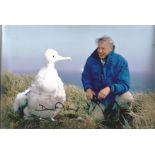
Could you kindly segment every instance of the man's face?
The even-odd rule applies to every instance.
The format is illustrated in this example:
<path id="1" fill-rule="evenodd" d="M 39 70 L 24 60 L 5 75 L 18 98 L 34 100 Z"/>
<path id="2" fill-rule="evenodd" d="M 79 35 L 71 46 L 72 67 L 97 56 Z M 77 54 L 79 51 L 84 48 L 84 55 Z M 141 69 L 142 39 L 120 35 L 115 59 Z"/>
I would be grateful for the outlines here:
<path id="1" fill-rule="evenodd" d="M 112 50 L 112 48 L 110 46 L 109 42 L 105 41 L 101 41 L 103 42 L 98 43 L 98 49 L 97 47 L 98 54 L 100 59 L 105 59 L 107 56 Z"/>

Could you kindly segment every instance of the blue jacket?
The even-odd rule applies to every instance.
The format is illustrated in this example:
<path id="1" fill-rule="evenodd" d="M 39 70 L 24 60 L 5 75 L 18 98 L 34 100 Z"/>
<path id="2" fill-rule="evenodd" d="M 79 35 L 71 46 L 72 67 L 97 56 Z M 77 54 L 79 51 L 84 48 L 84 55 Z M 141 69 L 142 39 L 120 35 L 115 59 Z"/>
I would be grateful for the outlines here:
<path id="1" fill-rule="evenodd" d="M 84 67 L 84 69 L 82 75 L 82 81 L 85 92 L 88 88 L 91 88 L 98 96 L 99 91 L 104 88 L 108 86 L 111 88 L 110 94 L 104 99 L 100 101 L 104 104 L 110 104 L 114 103 L 116 95 L 120 95 L 123 93 L 124 93 L 129 90 L 130 86 L 130 77 L 129 73 L 128 64 L 127 62 L 121 55 L 117 54 L 113 51 L 107 56 L 105 64 L 103 65 L 101 62 L 96 49 L 88 58 Z"/>

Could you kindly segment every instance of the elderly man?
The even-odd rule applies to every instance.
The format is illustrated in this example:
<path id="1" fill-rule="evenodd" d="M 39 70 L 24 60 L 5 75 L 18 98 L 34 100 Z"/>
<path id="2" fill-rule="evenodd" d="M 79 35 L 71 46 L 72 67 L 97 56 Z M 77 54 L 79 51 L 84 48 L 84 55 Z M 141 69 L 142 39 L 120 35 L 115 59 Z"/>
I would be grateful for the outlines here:
<path id="1" fill-rule="evenodd" d="M 127 107 L 123 105 L 127 105 L 129 110 L 131 107 L 132 103 L 134 100 L 132 95 L 129 91 L 130 85 L 130 75 L 127 61 L 120 55 L 116 53 L 115 52 L 115 47 L 112 39 L 108 36 L 104 36 L 98 39 L 97 40 L 97 47 L 93 53 L 89 56 L 84 67 L 84 69 L 82 75 L 82 81 L 83 85 L 86 95 L 87 99 L 92 100 L 94 94 L 97 98 L 104 106 L 107 105 L 113 104 L 115 101 L 120 104 L 120 107 L 125 108 L 123 107 Z"/>

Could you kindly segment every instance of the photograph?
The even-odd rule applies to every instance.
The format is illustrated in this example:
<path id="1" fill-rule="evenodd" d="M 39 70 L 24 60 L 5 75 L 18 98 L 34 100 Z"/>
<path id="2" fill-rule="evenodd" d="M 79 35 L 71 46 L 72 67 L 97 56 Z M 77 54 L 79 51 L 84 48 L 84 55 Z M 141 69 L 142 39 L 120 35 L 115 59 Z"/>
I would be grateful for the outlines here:
<path id="1" fill-rule="evenodd" d="M 1 68 L 1 98 L 0 106 L 1 120 L 0 118 L 1 129 L 155 129 L 155 34 L 155 25 L 0 25 Z"/>

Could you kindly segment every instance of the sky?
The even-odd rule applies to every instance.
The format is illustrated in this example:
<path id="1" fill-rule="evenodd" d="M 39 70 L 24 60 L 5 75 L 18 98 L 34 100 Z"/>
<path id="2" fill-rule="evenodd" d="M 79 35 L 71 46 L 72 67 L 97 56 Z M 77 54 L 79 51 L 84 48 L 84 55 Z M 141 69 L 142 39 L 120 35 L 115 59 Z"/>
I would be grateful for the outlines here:
<path id="1" fill-rule="evenodd" d="M 155 55 L 155 27 L 150 25 L 142 26 L 129 26 L 125 25 L 120 26 L 118 25 L 104 26 L 100 25 L 96 26 L 95 25 L 75 26 L 76 25 L 71 26 L 63 25 L 59 26 L 49 25 L 39 25 L 13 26 L 3 26 L 2 29 L 3 36 L 2 39 L 2 71 L 5 70 L 16 72 L 19 71 L 37 71 L 43 66 L 44 62 L 44 52 L 49 48 L 57 50 L 60 55 L 65 56 L 70 56 L 73 60 L 69 62 L 58 62 L 55 67 L 60 70 L 81 70 L 85 63 L 87 58 L 94 50 L 97 46 L 95 41 L 96 39 L 105 35 L 111 36 L 115 44 L 116 48 L 115 52 L 120 54 L 124 56 L 128 62 L 130 71 L 135 72 L 153 72 L 153 66 Z"/>

